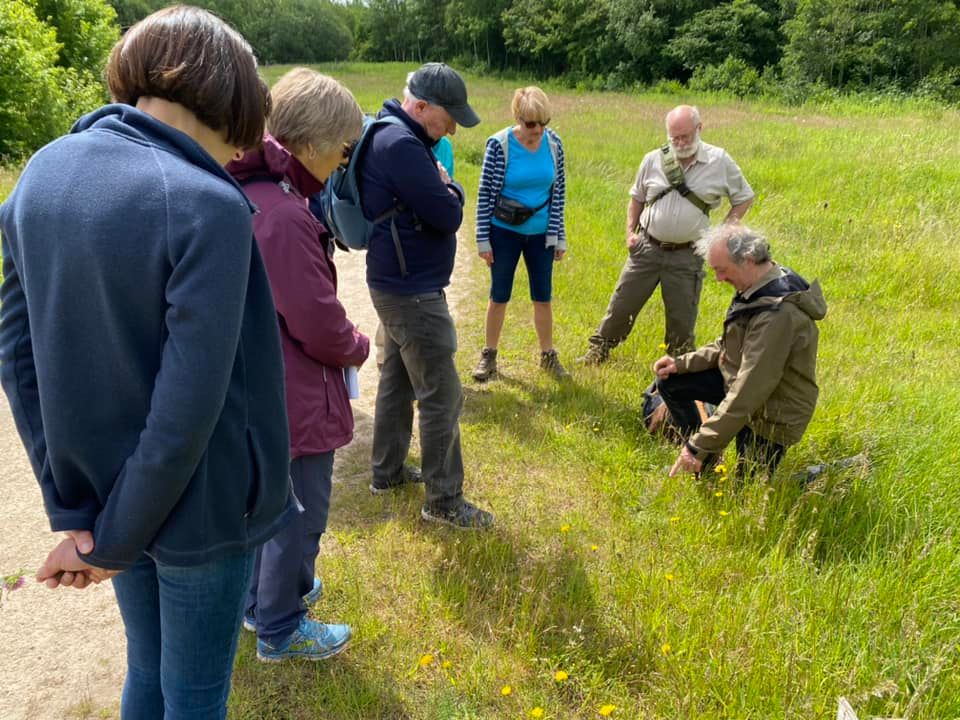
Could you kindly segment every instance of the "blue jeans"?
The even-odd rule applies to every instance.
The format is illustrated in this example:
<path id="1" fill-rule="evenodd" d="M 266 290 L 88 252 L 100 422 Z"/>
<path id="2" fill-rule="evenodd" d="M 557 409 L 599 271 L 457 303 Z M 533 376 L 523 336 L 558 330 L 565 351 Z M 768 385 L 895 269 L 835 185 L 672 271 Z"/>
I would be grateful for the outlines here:
<path id="1" fill-rule="evenodd" d="M 127 675 L 121 699 L 121 717 L 125 720 L 207 720 L 224 719 L 245 596 L 253 568 L 254 555 L 252 551 L 231 554 L 199 566 L 183 567 L 160 564 L 145 555 L 134 567 L 116 576 L 112 581 L 127 635 Z"/>
<path id="2" fill-rule="evenodd" d="M 462 388 L 454 361 L 457 344 L 456 330 L 448 309 L 443 291 L 407 296 L 392 295 L 371 289 L 371 297 L 384 331 L 384 360 L 377 391 L 372 446 L 372 472 L 374 479 L 383 484 L 394 482 L 400 477 L 410 445 L 414 413 L 413 402 L 418 401 L 422 466 L 426 504 L 436 511 L 454 509 L 461 503 L 464 472 L 460 442 L 459 419 L 463 404 Z"/>
<path id="3" fill-rule="evenodd" d="M 522 254 L 527 271 L 531 300 L 535 302 L 550 302 L 552 294 L 552 274 L 554 262 L 555 247 L 546 247 L 546 234 L 525 235 L 491 224 L 490 229 L 490 241 L 493 254 L 493 263 L 491 267 L 491 282 L 490 299 L 496 303 L 507 303 L 511 298 L 516 269 Z"/>
<path id="4" fill-rule="evenodd" d="M 276 645 L 286 639 L 297 627 L 307 611 L 301 597 L 312 590 L 320 539 L 326 528 L 330 503 L 334 457 L 334 451 L 313 455 L 297 457 L 291 461 L 290 471 L 294 492 L 304 508 L 304 512 L 297 515 L 257 551 L 256 562 L 245 610 L 255 617 L 258 638 L 272 645 Z"/>

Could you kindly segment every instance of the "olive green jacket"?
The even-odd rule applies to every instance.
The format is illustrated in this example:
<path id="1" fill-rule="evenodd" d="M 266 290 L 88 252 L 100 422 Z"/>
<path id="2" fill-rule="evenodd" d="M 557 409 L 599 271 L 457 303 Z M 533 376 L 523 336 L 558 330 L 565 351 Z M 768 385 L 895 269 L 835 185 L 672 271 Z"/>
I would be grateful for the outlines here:
<path id="1" fill-rule="evenodd" d="M 809 284 L 789 269 L 774 264 L 772 269 L 747 291 L 734 297 L 725 317 L 723 335 L 716 342 L 676 358 L 678 373 L 689 373 L 718 368 L 723 375 L 726 395 L 714 413 L 689 440 L 701 461 L 710 454 L 721 452 L 744 426 L 749 426 L 754 434 L 787 447 L 799 441 L 812 417 L 817 400 L 816 365 L 818 338 L 816 322 L 826 315 L 826 304 L 818 281 Z"/>

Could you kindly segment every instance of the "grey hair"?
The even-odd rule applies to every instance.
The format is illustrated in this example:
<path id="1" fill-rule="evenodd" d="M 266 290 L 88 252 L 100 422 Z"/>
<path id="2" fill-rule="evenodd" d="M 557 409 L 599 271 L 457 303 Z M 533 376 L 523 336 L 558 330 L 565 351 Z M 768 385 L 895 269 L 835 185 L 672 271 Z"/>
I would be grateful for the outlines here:
<path id="1" fill-rule="evenodd" d="M 716 244 L 723 243 L 728 251 L 731 259 L 736 265 L 741 265 L 748 260 L 755 264 L 761 264 L 771 260 L 769 242 L 762 234 L 743 225 L 735 223 L 725 223 L 706 231 L 695 243 L 695 253 L 701 257 L 707 258 L 710 250 Z"/>
<path id="2" fill-rule="evenodd" d="M 681 105 L 672 109 L 665 117 L 665 126 L 667 126 L 669 122 L 669 117 L 675 112 L 681 109 L 686 110 L 690 115 L 694 125 L 697 126 L 701 124 L 701 119 L 699 110 L 696 106 L 688 105 Z"/>
<path id="3" fill-rule="evenodd" d="M 423 98 L 419 98 L 412 93 L 410 89 L 409 84 L 413 77 L 416 71 L 412 71 L 408 73 L 406 79 L 406 84 L 403 90 L 403 98 L 405 102 L 420 100 Z"/>
<path id="4" fill-rule="evenodd" d="M 362 129 L 363 113 L 351 92 L 332 77 L 317 72 L 307 68 L 299 67 L 291 70 L 279 79 L 271 90 L 273 108 L 267 120 L 267 127 L 272 135 L 294 153 L 306 151 L 309 146 L 318 153 L 327 153 L 359 137 Z"/>

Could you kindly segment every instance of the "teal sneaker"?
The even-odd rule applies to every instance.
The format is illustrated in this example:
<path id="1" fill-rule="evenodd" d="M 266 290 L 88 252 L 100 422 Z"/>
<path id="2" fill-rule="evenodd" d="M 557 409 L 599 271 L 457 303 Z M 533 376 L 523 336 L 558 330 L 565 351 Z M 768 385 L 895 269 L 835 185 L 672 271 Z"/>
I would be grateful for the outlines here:
<path id="1" fill-rule="evenodd" d="M 312 589 L 301 598 L 307 607 L 311 606 L 317 602 L 323 593 L 323 583 L 319 577 L 315 577 Z"/>
<path id="2" fill-rule="evenodd" d="M 300 659 L 316 661 L 335 656 L 346 648 L 351 638 L 352 633 L 349 625 L 337 624 L 326 624 L 304 617 L 298 627 L 289 637 L 275 646 L 258 639 L 257 656 L 261 662 L 276 663 L 291 659 Z"/>

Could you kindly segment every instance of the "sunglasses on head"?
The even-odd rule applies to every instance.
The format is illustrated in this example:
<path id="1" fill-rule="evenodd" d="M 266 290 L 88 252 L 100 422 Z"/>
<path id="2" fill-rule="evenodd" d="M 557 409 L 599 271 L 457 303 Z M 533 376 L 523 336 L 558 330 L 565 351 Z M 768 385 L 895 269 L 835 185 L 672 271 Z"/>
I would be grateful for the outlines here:
<path id="1" fill-rule="evenodd" d="M 531 130 L 537 127 L 546 127 L 550 122 L 549 118 L 544 121 L 528 120 L 520 120 L 520 123 L 527 129 Z"/>

